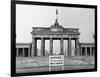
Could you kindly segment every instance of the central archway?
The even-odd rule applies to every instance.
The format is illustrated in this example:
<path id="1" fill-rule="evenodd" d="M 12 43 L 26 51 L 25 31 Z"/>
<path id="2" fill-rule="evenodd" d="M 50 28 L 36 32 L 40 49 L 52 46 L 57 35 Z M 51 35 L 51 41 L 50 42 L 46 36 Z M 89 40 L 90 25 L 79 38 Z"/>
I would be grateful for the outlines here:
<path id="1" fill-rule="evenodd" d="M 60 40 L 53 40 L 53 54 L 55 55 L 59 55 L 60 53 Z"/>

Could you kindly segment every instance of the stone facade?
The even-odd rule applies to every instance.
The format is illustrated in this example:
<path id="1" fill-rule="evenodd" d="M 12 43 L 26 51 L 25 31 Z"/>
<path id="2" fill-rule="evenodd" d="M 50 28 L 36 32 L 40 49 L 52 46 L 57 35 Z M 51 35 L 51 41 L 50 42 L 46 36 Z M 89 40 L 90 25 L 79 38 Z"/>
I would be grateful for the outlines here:
<path id="1" fill-rule="evenodd" d="M 71 43 L 73 39 L 75 42 L 75 51 L 74 56 L 94 56 L 95 52 L 95 50 L 94 43 L 80 43 L 79 40 L 79 34 L 80 36 L 79 29 L 77 28 L 65 28 L 60 25 L 59 24 L 57 20 L 56 20 L 54 24 L 55 25 L 53 25 L 50 27 L 45 27 L 47 28 L 41 27 L 33 27 L 33 31 L 31 32 L 32 36 L 32 43 L 28 44 L 29 43 L 20 43 L 16 44 L 16 56 L 19 57 L 19 56 L 24 57 L 36 57 L 38 56 L 37 53 L 37 41 L 38 39 L 41 40 L 41 54 L 40 56 L 46 56 L 45 51 L 45 40 L 48 39 L 50 40 L 50 48 L 49 52 L 50 50 L 50 55 L 53 55 L 53 40 L 59 39 L 60 41 L 60 55 L 64 55 L 66 56 L 65 54 L 64 53 L 64 47 L 63 49 L 64 45 L 64 40 L 67 40 L 68 42 L 68 49 L 67 47 L 68 51 L 68 55 L 67 56 L 73 56 L 72 55 L 72 48 L 71 50 L 72 46 Z"/>
<path id="2" fill-rule="evenodd" d="M 36 52 L 34 49 L 35 52 L 33 52 L 32 48 L 33 49 L 32 47 L 33 47 L 36 48 L 33 46 L 32 45 L 32 43 L 28 44 L 30 43 L 19 43 L 21 44 L 17 43 L 16 46 L 16 57 L 38 57 L 37 53 Z M 94 56 L 95 54 L 95 48 L 94 43 L 79 43 L 79 51 L 75 52 L 75 56 Z M 72 56 L 71 53 L 72 53 L 72 49 L 67 49 L 71 51 L 67 53 L 69 54 L 67 55 L 65 55 L 63 51 L 62 53 L 63 49 L 64 51 L 62 43 L 61 44 L 60 47 L 61 53 L 60 51 L 60 55 L 71 56 Z M 53 41 L 54 40 L 50 39 L 50 43 L 51 41 L 50 46 L 50 55 L 53 55 Z M 45 49 L 44 46 L 46 45 L 41 45 L 41 56 L 48 56 L 44 53 L 46 53 L 44 49 Z M 63 41 L 60 40 L 61 43 Z M 43 42 L 43 41 L 42 40 L 42 42 Z M 20 50 L 21 49 L 23 50 Z M 27 49 L 27 50 L 26 51 L 26 49 Z M 76 50 L 75 49 L 75 51 L 76 51 Z M 22 52 L 22 53 L 21 54 L 21 52 Z M 26 53 L 27 52 L 29 53 Z M 78 54 L 78 52 L 79 52 L 79 53 Z M 28 55 L 25 55 L 26 54 Z"/>

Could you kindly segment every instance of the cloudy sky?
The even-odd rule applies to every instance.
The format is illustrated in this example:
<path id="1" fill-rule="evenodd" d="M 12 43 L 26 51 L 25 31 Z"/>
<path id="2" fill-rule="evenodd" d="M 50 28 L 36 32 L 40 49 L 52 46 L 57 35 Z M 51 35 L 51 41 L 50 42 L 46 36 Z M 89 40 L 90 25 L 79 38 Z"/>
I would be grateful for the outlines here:
<path id="1" fill-rule="evenodd" d="M 95 41 L 93 40 L 94 28 L 94 9 L 82 8 L 66 7 L 61 7 L 51 6 L 47 6 L 31 5 L 25 5 L 17 4 L 16 7 L 16 36 L 17 34 L 16 42 L 19 43 L 31 43 L 32 41 L 32 36 L 30 32 L 32 31 L 32 27 L 49 27 L 54 24 L 56 17 L 56 7 L 58 10 L 58 18 L 59 24 L 66 28 L 79 28 L 80 34 L 80 42 L 87 42 L 91 43 Z"/>

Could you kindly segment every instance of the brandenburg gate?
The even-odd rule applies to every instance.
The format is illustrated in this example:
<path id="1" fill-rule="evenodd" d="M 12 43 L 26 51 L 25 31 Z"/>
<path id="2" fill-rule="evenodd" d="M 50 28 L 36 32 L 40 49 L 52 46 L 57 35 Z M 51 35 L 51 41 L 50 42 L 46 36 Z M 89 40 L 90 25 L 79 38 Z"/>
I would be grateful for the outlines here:
<path id="1" fill-rule="evenodd" d="M 45 40 L 48 39 L 50 40 L 50 55 L 53 55 L 53 40 L 59 39 L 60 41 L 60 55 L 64 55 L 64 47 L 63 49 L 64 45 L 63 47 L 64 43 L 63 45 L 64 41 L 65 40 L 63 39 L 68 40 L 68 56 L 71 56 L 71 40 L 75 40 L 75 56 L 79 56 L 80 55 L 80 51 L 79 47 L 80 49 L 79 44 L 79 34 L 80 36 L 79 29 L 77 28 L 64 28 L 63 26 L 59 25 L 58 20 L 58 16 L 57 18 L 58 12 L 58 10 L 56 10 L 56 19 L 54 25 L 51 26 L 46 28 L 42 27 L 33 27 L 33 31 L 31 32 L 32 36 L 32 46 L 31 57 L 37 56 L 37 40 L 40 39 L 41 39 L 41 56 L 45 56 Z"/>
<path id="2" fill-rule="evenodd" d="M 60 41 L 60 55 L 64 55 L 64 47 L 63 49 L 64 45 L 63 47 L 64 40 L 68 40 L 68 56 L 71 56 L 71 51 L 72 53 L 71 48 L 71 40 L 75 40 L 75 54 L 73 55 L 78 56 L 80 55 L 80 51 L 79 47 L 80 49 L 79 44 L 79 34 L 80 36 L 79 29 L 77 28 L 65 28 L 60 25 L 59 24 L 57 18 L 54 24 L 54 25 L 51 26 L 46 28 L 42 27 L 33 27 L 33 31 L 31 32 L 32 36 L 32 46 L 31 57 L 33 57 L 37 56 L 37 40 L 40 39 L 41 39 L 41 56 L 45 56 L 45 40 L 48 39 L 50 40 L 50 55 L 53 55 L 53 40 L 59 39 Z"/>

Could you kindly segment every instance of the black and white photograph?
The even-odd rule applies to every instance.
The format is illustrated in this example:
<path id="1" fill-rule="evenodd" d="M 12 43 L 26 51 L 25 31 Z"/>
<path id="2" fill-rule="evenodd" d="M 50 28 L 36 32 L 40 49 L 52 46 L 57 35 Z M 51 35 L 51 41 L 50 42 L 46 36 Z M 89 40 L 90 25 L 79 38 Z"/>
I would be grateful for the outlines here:
<path id="1" fill-rule="evenodd" d="M 92 70 L 96 68 L 96 54 L 97 52 L 95 46 L 96 46 L 95 42 L 96 43 L 95 39 L 96 37 L 96 32 L 95 34 L 96 27 L 95 22 L 96 24 L 95 17 L 95 8 L 75 7 L 71 7 L 66 4 L 66 8 L 65 6 L 58 6 L 40 5 L 32 4 L 34 5 L 22 4 L 16 4 L 16 40 L 15 38 L 16 44 L 16 49 L 14 52 L 16 55 L 15 59 L 16 61 L 15 66 L 16 74 L 27 73 L 33 73 L 50 72 L 57 72 L 62 71 L 60 72 L 66 71 L 66 73 L 75 70 Z"/>

